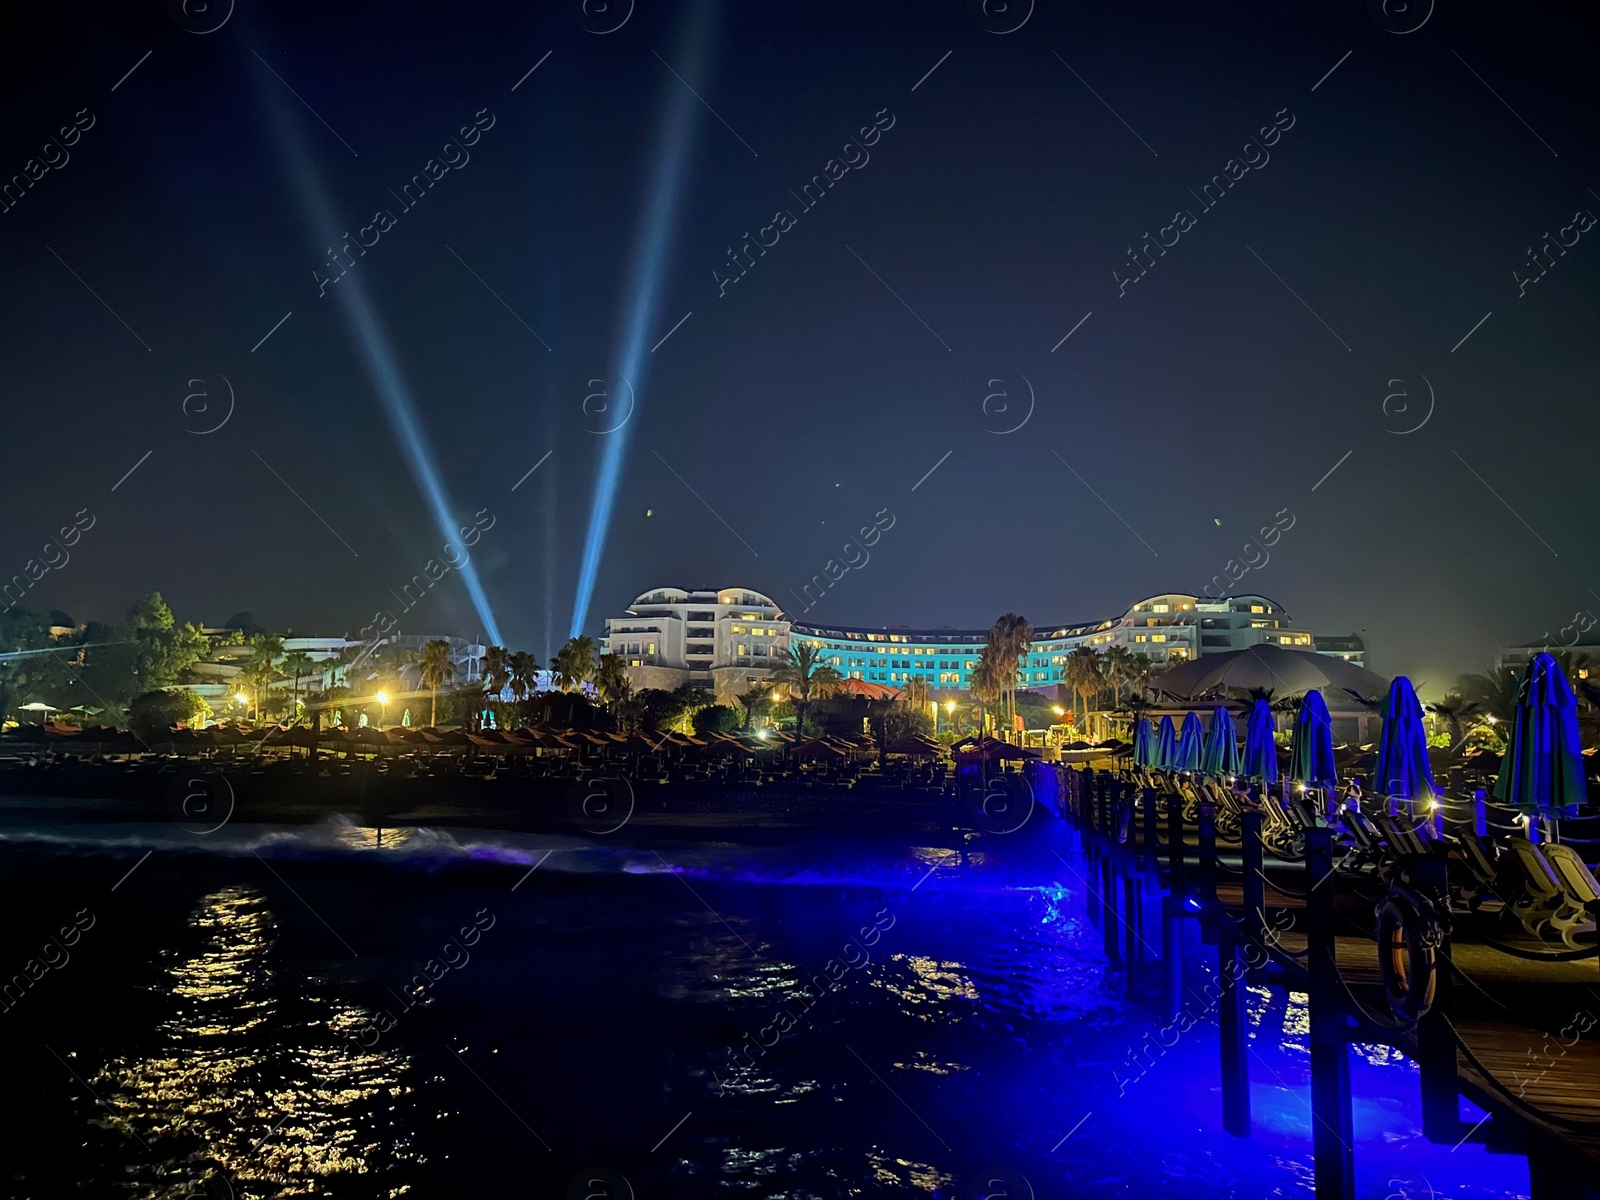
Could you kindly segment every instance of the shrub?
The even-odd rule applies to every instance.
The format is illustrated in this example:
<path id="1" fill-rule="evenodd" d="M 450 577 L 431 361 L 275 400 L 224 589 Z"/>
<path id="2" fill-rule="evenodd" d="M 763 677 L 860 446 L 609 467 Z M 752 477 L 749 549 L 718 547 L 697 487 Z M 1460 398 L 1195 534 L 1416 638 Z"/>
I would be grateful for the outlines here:
<path id="1" fill-rule="evenodd" d="M 740 712 L 729 706 L 714 704 L 697 710 L 692 718 L 695 735 L 702 736 L 709 734 L 735 731 L 740 727 L 741 721 Z"/>

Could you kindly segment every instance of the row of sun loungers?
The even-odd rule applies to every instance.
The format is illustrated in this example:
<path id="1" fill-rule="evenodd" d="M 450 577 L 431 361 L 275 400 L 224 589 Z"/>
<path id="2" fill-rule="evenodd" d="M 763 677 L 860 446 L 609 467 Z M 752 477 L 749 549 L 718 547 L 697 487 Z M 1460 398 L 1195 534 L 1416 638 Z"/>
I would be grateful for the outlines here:
<path id="1" fill-rule="evenodd" d="M 1185 823 L 1194 824 L 1201 804 L 1210 805 L 1219 839 L 1238 841 L 1245 811 L 1261 812 L 1263 847 L 1286 862 L 1304 859 L 1306 833 L 1316 826 L 1334 829 L 1340 871 L 1391 879 L 1404 863 L 1420 858 L 1444 856 L 1448 861 L 1452 908 L 1514 922 L 1533 937 L 1575 949 L 1596 945 L 1600 915 L 1600 882 L 1577 848 L 1600 845 L 1583 835 L 1600 823 L 1600 815 L 1563 822 L 1572 831 L 1571 844 L 1532 841 L 1515 813 L 1478 798 L 1474 806 L 1445 801 L 1445 819 L 1436 823 L 1434 811 L 1417 820 L 1387 812 L 1382 801 L 1362 806 L 1354 796 L 1337 799 L 1331 814 L 1320 814 L 1311 793 L 1254 787 L 1247 792 L 1209 780 L 1156 771 L 1136 771 L 1133 778 L 1143 795 L 1155 794 L 1159 812 L 1179 804 Z M 1454 820 L 1466 811 L 1473 819 Z"/>

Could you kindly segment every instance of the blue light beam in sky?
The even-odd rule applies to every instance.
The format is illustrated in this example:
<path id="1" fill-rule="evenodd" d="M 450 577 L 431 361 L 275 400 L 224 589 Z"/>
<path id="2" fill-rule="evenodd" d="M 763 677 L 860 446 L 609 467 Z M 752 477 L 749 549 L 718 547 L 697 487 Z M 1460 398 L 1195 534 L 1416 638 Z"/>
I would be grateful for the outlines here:
<path id="1" fill-rule="evenodd" d="M 688 87 L 676 80 L 668 80 L 668 101 L 634 245 L 621 335 L 608 384 L 614 395 L 632 387 L 635 417 L 643 397 L 648 341 L 657 321 L 669 247 L 682 199 L 683 181 L 695 129 L 695 99 Z M 610 519 L 624 464 L 632 419 L 604 437 L 572 618 L 572 637 L 582 635 L 605 547 Z M 685 39 L 689 50 L 682 68 L 685 77 L 698 83 L 709 37 L 703 7 Z"/>
<path id="2" fill-rule="evenodd" d="M 336 246 L 347 259 L 355 246 L 355 264 L 331 286 L 339 311 L 357 349 L 364 372 L 379 397 L 389 428 L 438 528 L 448 542 L 456 543 L 460 536 L 454 508 L 387 331 L 360 277 L 359 257 L 365 253 L 334 220 L 323 184 L 299 135 L 298 127 L 269 88 L 264 97 L 306 219 L 316 237 L 328 244 L 330 257 L 337 263 Z M 474 564 L 466 559 L 456 568 L 490 643 L 500 645 L 502 638 Z"/>

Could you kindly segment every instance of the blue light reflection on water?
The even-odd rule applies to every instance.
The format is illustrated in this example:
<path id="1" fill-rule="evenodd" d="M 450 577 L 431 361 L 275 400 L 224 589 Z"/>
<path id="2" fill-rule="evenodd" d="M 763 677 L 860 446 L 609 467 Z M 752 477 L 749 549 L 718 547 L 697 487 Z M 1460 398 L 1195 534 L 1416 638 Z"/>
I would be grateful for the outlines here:
<path id="1" fill-rule="evenodd" d="M 400 1121 L 419 1162 L 450 1163 L 462 1182 L 484 1183 L 539 1162 L 503 1109 L 435 1043 L 445 1037 L 545 1139 L 586 1161 L 619 1163 L 642 1195 L 960 1195 L 980 1171 L 1018 1171 L 1041 1196 L 1310 1195 L 1309 1073 L 1304 998 L 1251 990 L 1253 1136 L 1234 1140 L 1221 1130 L 1215 1025 L 1205 1019 L 1134 1071 L 1134 1051 L 1161 1040 L 1160 1022 L 1125 1001 L 1122 973 L 1107 967 L 1072 850 L 1050 867 L 989 852 L 955 860 L 945 851 L 660 848 L 450 832 L 391 831 L 381 852 L 366 829 L 276 830 L 230 826 L 228 857 L 161 854 L 117 895 L 123 905 L 172 891 L 193 896 L 202 913 L 248 869 L 284 932 L 264 958 L 282 996 L 327 1006 L 326 1029 L 380 1003 L 463 914 L 488 904 L 499 919 L 466 971 L 442 984 L 379 1047 L 417 1087 L 415 1101 L 367 1105 L 360 1093 L 337 1113 L 338 1129 L 367 1130 Z M 1504 1200 L 1528 1191 L 1523 1159 L 1426 1144 L 1416 1123 L 1416 1070 L 1385 1047 L 1352 1052 L 1359 1196 Z M 804 1000 L 805 980 L 861 942 L 863 963 L 803 1010 L 807 1021 L 741 1071 L 728 1069 L 728 1048 Z M 212 1029 L 240 1058 L 305 1054 L 318 1022 Z M 151 1049 L 128 1043 L 101 1057 L 135 1079 L 147 1076 Z M 352 961 L 302 905 L 303 900 L 360 946 Z M 400 1163 L 388 1182 L 428 1188 L 430 1167 Z M 687 1110 L 696 1115 L 659 1155 L 644 1151 Z M 141 853 L 138 830 L 115 833 L 128 865 Z M 561 847 L 512 897 L 508 886 L 553 846 Z M 294 885 L 292 896 L 251 860 L 258 852 Z M 861 937 L 877 913 L 895 918 L 879 940 Z M 153 955 L 171 955 L 172 934 L 146 935 Z M 169 1020 L 159 1054 L 185 1054 Z M 209 1149 L 222 1162 L 236 1151 L 219 1135 Z M 82 984 L 92 985 L 93 959 L 81 954 Z M 1197 972 L 1205 963 L 1192 935 L 1187 946 Z M 307 1118 L 305 1139 L 316 1139 L 321 1118 Z M 345 1180 L 332 1194 L 360 1194 Z M 103 856 L 106 844 L 72 851 Z M 22 847 L 0 843 L 8 862 Z"/>

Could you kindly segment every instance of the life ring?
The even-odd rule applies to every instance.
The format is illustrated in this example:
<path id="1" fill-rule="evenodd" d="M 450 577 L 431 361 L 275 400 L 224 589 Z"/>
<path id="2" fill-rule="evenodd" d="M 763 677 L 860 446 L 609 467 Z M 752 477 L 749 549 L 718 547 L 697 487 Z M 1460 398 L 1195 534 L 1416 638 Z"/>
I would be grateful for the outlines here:
<path id="1" fill-rule="evenodd" d="M 1440 967 L 1438 954 L 1446 931 L 1433 904 L 1421 898 L 1408 888 L 1392 887 L 1376 908 L 1376 936 L 1381 981 L 1390 1010 L 1397 1017 L 1406 1021 L 1417 1021 L 1430 1010 L 1436 993 Z"/>

